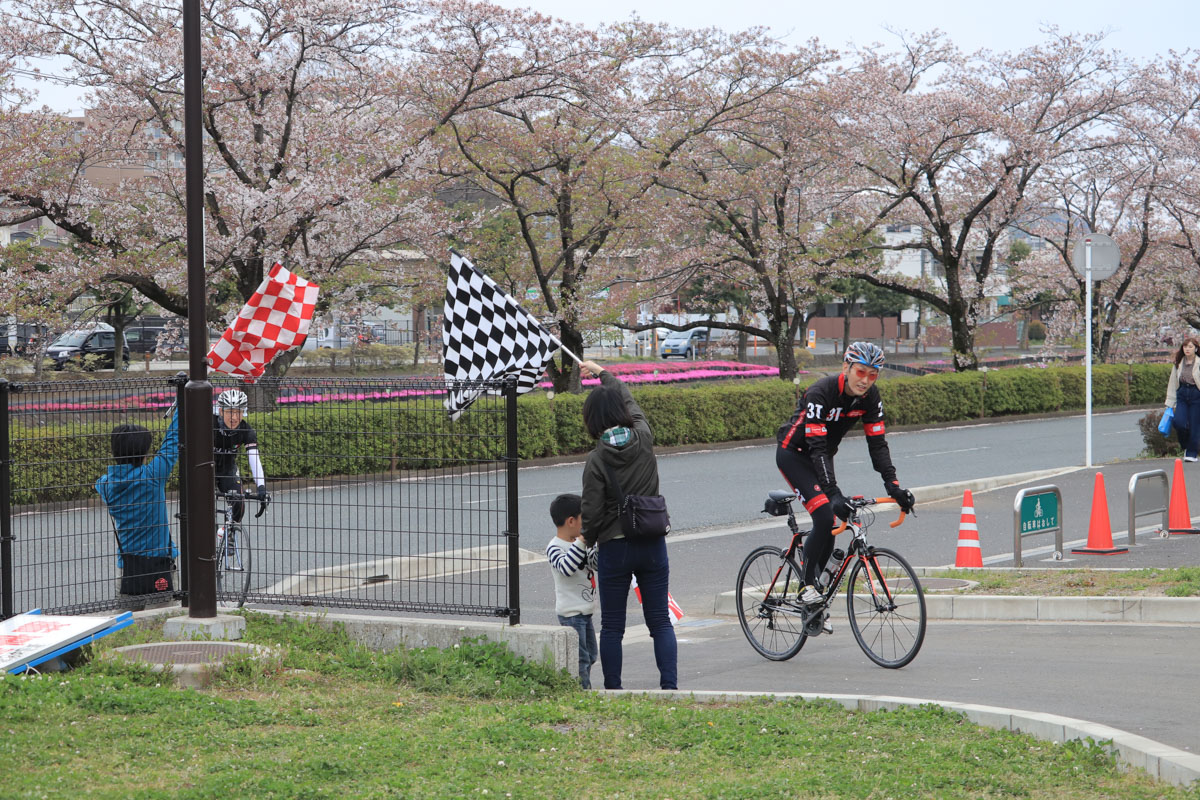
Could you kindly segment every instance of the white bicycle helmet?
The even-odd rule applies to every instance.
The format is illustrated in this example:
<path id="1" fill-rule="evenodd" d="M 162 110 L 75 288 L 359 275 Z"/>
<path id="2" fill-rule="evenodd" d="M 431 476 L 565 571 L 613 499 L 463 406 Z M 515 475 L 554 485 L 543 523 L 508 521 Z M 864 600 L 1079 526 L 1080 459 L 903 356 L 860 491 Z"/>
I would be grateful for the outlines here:
<path id="1" fill-rule="evenodd" d="M 248 408 L 248 397 L 244 392 L 236 389 L 229 389 L 224 391 L 218 396 L 217 403 L 218 408 L 223 409 L 234 409 L 244 411 Z"/>
<path id="2" fill-rule="evenodd" d="M 882 367 L 885 361 L 885 355 L 882 349 L 874 344 L 860 341 L 850 344 L 845 352 L 844 361 L 850 363 L 859 363 L 877 369 Z"/>

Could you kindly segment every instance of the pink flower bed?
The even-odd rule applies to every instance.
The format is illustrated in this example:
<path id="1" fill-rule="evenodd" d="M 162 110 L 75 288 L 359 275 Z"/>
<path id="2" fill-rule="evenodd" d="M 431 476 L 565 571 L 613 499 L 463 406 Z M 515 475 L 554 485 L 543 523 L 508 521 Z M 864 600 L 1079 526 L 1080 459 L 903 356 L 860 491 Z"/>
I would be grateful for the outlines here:
<path id="1" fill-rule="evenodd" d="M 688 381 L 773 377 L 779 375 L 777 367 L 726 361 L 652 362 L 618 363 L 606 365 L 606 369 L 629 384 L 659 384 Z M 52 412 L 119 410 L 148 410 L 165 409 L 174 402 L 174 394 L 169 392 L 155 392 L 104 402 L 57 402 L 16 405 L 13 410 Z M 308 405 L 332 402 L 382 401 L 407 397 L 444 394 L 442 390 L 433 388 L 417 389 L 396 389 L 361 392 L 345 391 L 315 392 L 311 391 L 281 396 L 277 402 L 281 405 Z M 600 385 L 599 379 L 589 378 L 582 381 L 584 386 Z M 438 375 L 418 379 L 423 381 L 440 380 Z M 551 383 L 544 380 L 539 386 L 549 390 Z"/>
<path id="2" fill-rule="evenodd" d="M 644 363 L 619 363 L 605 366 L 607 370 L 629 384 L 646 384 L 748 377 L 753 378 L 778 376 L 778 367 L 724 361 L 685 362 Z M 582 381 L 584 386 L 600 385 L 599 378 L 590 378 Z M 548 388 L 551 383 L 543 382 L 541 386 Z"/>

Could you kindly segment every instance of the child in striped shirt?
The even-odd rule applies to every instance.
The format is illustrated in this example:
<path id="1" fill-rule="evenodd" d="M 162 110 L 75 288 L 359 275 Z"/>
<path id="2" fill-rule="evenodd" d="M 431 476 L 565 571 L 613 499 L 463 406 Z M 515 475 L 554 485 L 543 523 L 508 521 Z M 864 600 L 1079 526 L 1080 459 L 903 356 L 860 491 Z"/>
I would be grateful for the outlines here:
<path id="1" fill-rule="evenodd" d="M 597 548 L 587 546 L 582 534 L 581 497 L 575 494 L 562 494 L 555 498 L 550 505 L 551 518 L 557 530 L 545 550 L 553 571 L 556 596 L 556 611 L 560 625 L 574 628 L 578 633 L 579 677 L 582 688 L 591 689 L 590 671 L 598 656 L 598 646 L 593 620 L 595 592 L 594 573 L 596 568 Z"/>

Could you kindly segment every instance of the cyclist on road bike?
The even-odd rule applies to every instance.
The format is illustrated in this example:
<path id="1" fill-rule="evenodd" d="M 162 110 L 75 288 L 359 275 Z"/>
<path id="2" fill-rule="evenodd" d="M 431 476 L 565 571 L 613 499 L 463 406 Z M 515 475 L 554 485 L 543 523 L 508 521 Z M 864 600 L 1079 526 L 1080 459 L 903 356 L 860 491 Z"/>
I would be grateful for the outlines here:
<path id="1" fill-rule="evenodd" d="M 260 513 L 270 501 L 258 449 L 256 432 L 243 417 L 248 406 L 248 398 L 244 392 L 236 389 L 228 389 L 219 395 L 217 401 L 217 412 L 214 416 L 214 452 L 216 483 L 220 492 L 240 491 L 240 477 L 235 457 L 243 447 L 247 455 L 252 476 L 257 488 L 257 498 L 260 504 Z M 244 505 L 240 500 L 233 504 L 234 522 L 240 522 L 244 514 Z"/>
<path id="2" fill-rule="evenodd" d="M 882 399 L 875 382 L 885 359 L 882 349 L 872 343 L 854 342 L 846 349 L 841 373 L 818 379 L 804 391 L 790 420 L 777 430 L 776 464 L 792 489 L 797 492 L 812 520 L 812 530 L 804 543 L 804 586 L 800 600 L 807 604 L 821 603 L 823 597 L 816 587 L 817 581 L 833 549 L 833 525 L 835 516 L 845 519 L 849 512 L 848 502 L 837 485 L 833 460 L 843 436 L 858 421 L 862 420 L 873 467 L 881 475 L 888 495 L 895 500 L 903 511 L 910 512 L 915 502 L 913 495 L 899 486 L 886 441 Z M 826 632 L 833 630 L 826 619 Z"/>

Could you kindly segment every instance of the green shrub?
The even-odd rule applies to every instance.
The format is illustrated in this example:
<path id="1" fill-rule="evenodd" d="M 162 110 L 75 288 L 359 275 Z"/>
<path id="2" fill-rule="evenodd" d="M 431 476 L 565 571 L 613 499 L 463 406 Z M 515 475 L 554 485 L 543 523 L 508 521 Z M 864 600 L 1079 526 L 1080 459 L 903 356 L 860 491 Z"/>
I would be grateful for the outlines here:
<path id="1" fill-rule="evenodd" d="M 495 406 L 485 413 L 468 413 L 456 422 L 424 399 L 282 407 L 247 417 L 258 432 L 267 473 L 272 480 L 353 475 L 393 476 L 398 472 L 459 467 L 502 460 L 509 446 L 502 412 Z M 1014 369 L 884 380 L 878 383 L 890 425 L 917 425 L 1013 414 L 1042 413 L 1084 407 L 1084 367 Z M 767 438 L 791 415 L 800 387 L 790 383 L 769 379 L 672 386 L 631 386 L 631 391 L 645 412 L 659 447 Z M 14 504 L 94 498 L 93 483 L 109 464 L 108 435 L 113 423 L 26 426 L 19 416 L 11 424 Z M 586 394 L 560 394 L 552 398 L 536 391 L 517 399 L 517 449 L 520 460 L 589 452 L 594 444 L 582 424 L 582 407 Z M 1093 371 L 1095 405 L 1105 407 L 1162 403 L 1170 365 L 1099 365 Z M 1148 449 L 1160 455 L 1176 448 L 1156 432 L 1157 411 L 1151 424 L 1142 426 Z M 149 422 L 160 442 L 165 420 Z M 243 455 L 241 473 L 250 474 Z"/>
<path id="2" fill-rule="evenodd" d="M 1172 364 L 1166 363 L 1157 364 L 1137 364 L 1129 366 L 1130 376 L 1130 405 L 1143 405 L 1164 402 Z"/>
<path id="3" fill-rule="evenodd" d="M 969 419 L 981 416 L 984 405 L 982 373 L 961 373 L 911 378 L 891 379 L 878 384 L 885 407 L 885 413 L 890 424 L 900 425 L 941 422 Z"/>
<path id="4" fill-rule="evenodd" d="M 992 370 L 984 374 L 985 416 L 1001 416 L 1007 414 L 1041 413 L 1058 410 L 1063 404 L 1063 394 L 1060 378 L 1055 370 L 1011 369 L 1007 370 Z"/>
<path id="5" fill-rule="evenodd" d="M 1039 321 L 1035 320 L 1028 323 L 1028 339 L 1032 342 L 1041 342 L 1045 340 L 1047 333 L 1045 325 Z"/>
<path id="6" fill-rule="evenodd" d="M 1182 449 L 1178 439 L 1177 432 L 1173 429 L 1165 436 L 1158 431 L 1158 425 L 1166 408 L 1161 408 L 1149 412 L 1140 419 L 1138 423 L 1147 452 L 1154 457 L 1160 457 L 1177 456 L 1182 454 Z"/>

